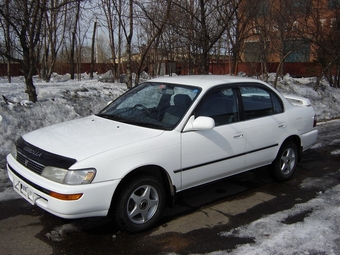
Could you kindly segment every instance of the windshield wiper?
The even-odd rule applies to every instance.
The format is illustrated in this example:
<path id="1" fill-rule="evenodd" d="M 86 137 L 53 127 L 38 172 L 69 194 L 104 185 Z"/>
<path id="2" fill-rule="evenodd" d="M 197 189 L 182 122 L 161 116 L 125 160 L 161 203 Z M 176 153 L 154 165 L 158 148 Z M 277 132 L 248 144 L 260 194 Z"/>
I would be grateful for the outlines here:
<path id="1" fill-rule="evenodd" d="M 96 116 L 108 119 L 122 122 L 128 124 L 144 127 L 158 129 L 163 129 L 167 130 L 170 128 L 161 124 L 151 123 L 149 122 L 139 121 L 123 118 L 117 115 L 111 114 L 107 114 L 101 113 L 99 114 L 95 114 Z"/>
<path id="2" fill-rule="evenodd" d="M 112 120 L 120 121 L 124 120 L 123 118 L 117 115 L 109 114 L 96 114 L 96 116 L 101 117 Z"/>
<path id="3" fill-rule="evenodd" d="M 126 120 L 126 122 L 125 123 L 138 126 L 150 128 L 159 129 L 166 129 L 168 128 L 161 124 L 152 123 L 148 122 L 138 121 Z"/>

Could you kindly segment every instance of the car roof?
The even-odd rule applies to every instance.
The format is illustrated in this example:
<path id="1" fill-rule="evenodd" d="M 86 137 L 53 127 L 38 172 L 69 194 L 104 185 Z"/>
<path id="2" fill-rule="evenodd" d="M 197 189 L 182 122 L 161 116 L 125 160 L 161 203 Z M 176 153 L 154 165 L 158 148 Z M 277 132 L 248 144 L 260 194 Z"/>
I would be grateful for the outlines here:
<path id="1" fill-rule="evenodd" d="M 255 82 L 263 84 L 265 84 L 264 82 L 251 78 L 235 76 L 225 75 L 186 75 L 182 76 L 171 76 L 155 78 L 149 81 L 155 82 L 166 83 L 173 83 L 185 85 L 198 86 L 207 89 L 213 86 L 224 84 L 228 84 L 244 82 Z"/>

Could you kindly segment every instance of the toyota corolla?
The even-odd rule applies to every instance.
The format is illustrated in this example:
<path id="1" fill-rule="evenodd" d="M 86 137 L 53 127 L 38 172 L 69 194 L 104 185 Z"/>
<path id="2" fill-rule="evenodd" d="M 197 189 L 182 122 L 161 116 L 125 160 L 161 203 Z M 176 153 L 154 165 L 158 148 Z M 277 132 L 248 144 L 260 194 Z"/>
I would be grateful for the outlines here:
<path id="1" fill-rule="evenodd" d="M 111 103 L 97 114 L 83 118 L 50 126 L 22 135 L 12 152 L 7 157 L 7 171 L 14 188 L 27 201 L 57 216 L 64 218 L 77 218 L 109 215 L 122 230 L 132 233 L 143 231 L 154 226 L 161 216 L 165 206 L 173 201 L 177 193 L 187 189 L 256 168 L 268 165 L 273 176 L 279 181 L 288 180 L 293 174 L 304 151 L 312 146 L 317 138 L 315 112 L 308 99 L 295 96 L 284 96 L 264 82 L 254 79 L 237 77 L 208 75 L 204 76 L 186 76 L 158 78 L 144 82 L 130 90 Z"/>

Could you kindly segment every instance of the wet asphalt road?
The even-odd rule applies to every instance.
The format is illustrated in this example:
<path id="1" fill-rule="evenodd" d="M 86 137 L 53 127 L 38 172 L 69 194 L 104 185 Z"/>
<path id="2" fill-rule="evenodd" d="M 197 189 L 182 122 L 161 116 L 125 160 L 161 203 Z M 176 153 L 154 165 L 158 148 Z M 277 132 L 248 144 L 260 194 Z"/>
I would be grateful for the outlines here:
<path id="1" fill-rule="evenodd" d="M 297 203 L 303 203 L 315 197 L 319 193 L 339 184 L 340 176 L 339 166 L 340 154 L 331 154 L 339 148 L 339 143 L 332 142 L 340 138 L 339 130 L 340 122 L 335 122 L 322 125 L 318 127 L 320 133 L 318 142 L 324 145 L 319 148 L 306 151 L 292 179 L 287 182 L 281 183 L 273 181 L 268 172 L 268 168 L 262 168 L 179 194 L 175 206 L 167 209 L 158 227 L 144 233 L 133 235 L 119 232 L 108 218 L 95 218 L 75 220 L 64 220 L 47 213 L 37 207 L 32 206 L 22 199 L 18 199 L 0 203 L 0 254 L 56 254 L 157 254 L 163 254 L 174 253 L 178 254 L 205 253 L 221 250 L 228 251 L 234 249 L 236 245 L 252 242 L 252 239 L 244 239 L 232 237 L 224 237 L 217 234 L 223 231 L 229 231 L 241 225 L 248 224 L 266 215 L 272 214 L 292 207 Z M 307 189 L 301 189 L 301 183 L 308 178 L 312 178 L 316 181 L 314 186 Z M 290 219 L 292 223 L 302 221 L 305 215 L 299 215 Z"/>

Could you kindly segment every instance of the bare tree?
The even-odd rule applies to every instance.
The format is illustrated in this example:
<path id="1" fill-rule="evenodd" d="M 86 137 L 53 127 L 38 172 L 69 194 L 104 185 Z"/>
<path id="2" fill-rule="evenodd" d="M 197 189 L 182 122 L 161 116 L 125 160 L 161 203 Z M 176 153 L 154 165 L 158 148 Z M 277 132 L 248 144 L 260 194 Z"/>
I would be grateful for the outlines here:
<path id="1" fill-rule="evenodd" d="M 152 49 L 156 49 L 161 36 L 163 34 L 171 12 L 172 2 L 173 1 L 170 0 L 166 1 L 165 11 L 163 1 L 157 2 L 146 3 L 142 1 L 137 3 L 141 11 L 138 17 L 139 22 L 144 29 L 142 33 L 145 38 L 145 44 L 141 45 L 140 50 L 140 58 L 138 68 L 137 66 L 136 84 L 138 83 L 140 75 L 145 66 L 146 59 Z"/>
<path id="2" fill-rule="evenodd" d="M 129 0 L 129 31 L 126 30 L 124 26 L 123 29 L 123 30 L 126 37 L 126 48 L 127 62 L 126 66 L 127 72 L 127 87 L 130 88 L 132 87 L 132 65 L 131 67 L 132 61 L 132 43 L 134 24 L 133 5 L 133 0 Z M 122 17 L 121 14 L 120 17 Z"/>
<path id="3" fill-rule="evenodd" d="M 227 37 L 229 48 L 228 48 L 230 56 L 230 73 L 236 76 L 238 69 L 238 63 L 241 62 L 241 56 L 244 51 L 249 49 L 245 48 L 245 40 L 252 36 L 256 30 L 255 24 L 256 16 L 261 14 L 263 10 L 261 5 L 261 1 L 255 0 L 249 0 L 245 1 L 240 0 L 236 0 L 232 2 L 235 10 L 235 15 L 231 17 L 230 26 L 226 30 Z M 256 58 L 266 55 L 264 54 L 260 54 L 257 51 Z M 254 48 L 252 44 L 250 47 L 252 51 Z M 266 41 L 266 39 L 262 39 L 262 41 Z"/>
<path id="4" fill-rule="evenodd" d="M 186 1 L 178 1 L 174 1 L 175 7 L 175 12 L 172 14 L 177 16 L 171 20 L 175 21 L 173 24 L 174 30 L 180 34 L 183 38 L 187 39 L 188 44 L 188 52 L 195 62 L 199 69 L 199 73 L 206 74 L 209 72 L 209 66 L 211 50 L 217 42 L 218 42 L 229 27 L 238 7 L 240 3 L 233 0 L 217 0 L 209 1 L 205 0 L 193 1 L 192 0 Z"/>
<path id="5" fill-rule="evenodd" d="M 19 57 L 15 56 L 2 47 L 0 49 L 0 54 L 15 62 L 21 63 L 23 73 L 25 78 L 26 88 L 26 92 L 28 95 L 30 101 L 35 102 L 37 101 L 36 89 L 33 82 L 33 76 L 36 70 L 38 60 L 37 57 L 38 53 L 37 50 L 37 46 L 40 40 L 41 30 L 47 5 L 47 0 L 38 0 L 34 1 L 24 0 L 13 0 L 8 3 L 8 11 L 6 11 L 5 2 L 3 1 L 0 2 L 0 17 L 5 20 L 16 38 L 19 46 L 14 50 L 18 50 Z"/>
<path id="6" fill-rule="evenodd" d="M 278 0 L 273 1 L 265 0 L 254 2 L 254 4 L 246 8 L 250 18 L 247 24 L 249 28 L 249 37 L 245 43 L 245 61 L 259 63 L 261 63 L 263 78 L 267 79 L 267 64 L 274 60 L 278 60 L 274 85 L 276 87 L 278 77 L 282 75 L 283 66 L 286 61 L 293 61 L 300 62 L 309 58 L 308 52 L 303 52 L 306 46 L 306 42 L 301 21 L 307 20 L 310 13 L 310 1 Z"/>
<path id="7" fill-rule="evenodd" d="M 0 22 L 2 29 L 3 27 L 5 43 L 4 49 L 8 56 L 11 56 L 11 46 L 12 42 L 10 29 L 10 25 L 8 21 L 9 20 L 4 20 L 4 24 L 0 18 Z M 9 57 L 5 57 L 7 60 L 7 75 L 8 81 L 10 84 L 11 80 L 10 68 L 11 66 L 11 58 Z M 9 16 L 9 11 L 10 13 L 9 6 L 10 0 L 5 0 L 4 11 L 6 16 Z"/>
<path id="8" fill-rule="evenodd" d="M 314 55 L 315 62 L 321 67 L 321 71 L 317 77 L 317 82 L 315 86 L 315 90 L 319 88 L 319 83 L 322 77 L 326 77 L 331 86 L 338 88 L 340 85 L 340 13 L 340 4 L 336 1 L 331 1 L 330 0 L 328 14 L 322 6 L 323 2 L 317 1 L 313 1 L 313 10 L 310 19 L 305 22 L 306 29 L 305 33 L 307 38 L 311 44 Z"/>
<path id="9" fill-rule="evenodd" d="M 274 87 L 276 87 L 278 78 L 282 74 L 282 70 L 284 63 L 290 56 L 291 60 L 289 61 L 299 62 L 303 62 L 303 58 L 309 61 L 309 54 L 303 53 L 303 48 L 306 44 L 304 37 L 302 37 L 301 29 L 304 29 L 300 24 L 300 20 L 307 20 L 310 15 L 311 7 L 311 1 L 280 0 L 279 0 L 272 7 L 274 23 L 275 29 L 271 35 L 272 45 L 272 49 L 278 53 L 280 61 L 276 71 L 276 77 L 274 83 Z M 299 57 L 295 61 L 294 58 Z"/>
<path id="10" fill-rule="evenodd" d="M 79 0 L 77 0 L 75 8 L 75 14 L 73 22 L 73 26 L 71 32 L 71 37 L 70 56 L 70 71 L 71 79 L 74 79 L 75 73 L 75 58 L 76 38 L 78 25 L 80 14 L 80 5 L 81 1 Z"/>
<path id="11" fill-rule="evenodd" d="M 59 53 L 58 58 L 69 63 L 69 67 L 71 79 L 75 79 L 75 73 L 80 74 L 81 66 L 81 62 L 85 60 L 90 63 L 91 53 L 90 45 L 88 48 L 87 44 L 90 40 L 88 36 L 91 28 L 88 24 L 92 24 L 95 18 L 92 11 L 93 6 L 89 5 L 90 1 L 78 0 L 69 0 L 68 9 L 68 13 L 65 25 L 65 36 Z M 82 78 L 78 74 L 78 79 Z"/>
<path id="12" fill-rule="evenodd" d="M 111 52 L 111 59 L 113 64 L 112 71 L 115 80 L 118 79 L 118 68 L 116 64 L 116 58 L 117 60 L 116 53 L 116 39 L 115 35 L 116 29 L 120 25 L 116 25 L 120 22 L 117 16 L 116 17 L 117 13 L 121 13 L 121 7 L 122 3 L 121 0 L 117 2 L 116 0 L 101 0 L 101 5 L 105 15 L 105 19 L 108 32 L 110 50 Z"/>
<path id="13" fill-rule="evenodd" d="M 266 0 L 258 1 L 254 0 L 250 5 L 245 5 L 246 11 L 248 18 L 246 33 L 248 36 L 244 42 L 244 61 L 251 67 L 253 72 L 257 73 L 263 80 L 267 80 L 269 64 L 274 59 L 281 59 L 280 53 L 283 52 L 283 48 L 281 39 L 280 26 L 277 25 L 277 18 L 274 16 L 277 15 L 274 10 L 277 9 L 278 2 Z M 261 67 L 258 71 L 258 66 L 259 62 Z"/>
<path id="14" fill-rule="evenodd" d="M 90 74 L 90 78 L 93 78 L 95 59 L 95 49 L 96 33 L 97 25 L 97 21 L 94 22 L 94 23 L 92 39 L 91 48 L 91 63 Z"/>
<path id="15" fill-rule="evenodd" d="M 119 24 L 121 28 L 125 38 L 126 42 L 126 60 L 127 82 L 127 87 L 130 88 L 132 87 L 132 52 L 133 42 L 132 42 L 134 31 L 134 1 L 132 0 L 122 0 L 117 2 L 115 1 L 112 2 L 114 6 L 117 13 L 117 17 L 119 21 Z"/>
<path id="16" fill-rule="evenodd" d="M 57 56 L 65 37 L 66 28 L 68 11 L 68 4 L 69 0 L 53 0 L 49 1 L 46 9 L 43 27 L 43 40 L 41 41 L 42 47 L 41 71 L 40 75 L 45 81 L 49 81 L 52 73 L 54 69 L 55 64 L 57 60 Z"/>

